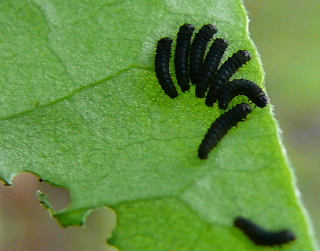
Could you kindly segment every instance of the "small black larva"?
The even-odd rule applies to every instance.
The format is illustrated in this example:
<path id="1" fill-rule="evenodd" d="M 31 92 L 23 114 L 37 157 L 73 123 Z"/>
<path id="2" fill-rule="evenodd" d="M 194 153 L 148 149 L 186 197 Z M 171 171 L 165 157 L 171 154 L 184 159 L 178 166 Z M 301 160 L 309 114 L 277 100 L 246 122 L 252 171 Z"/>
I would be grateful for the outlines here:
<path id="1" fill-rule="evenodd" d="M 175 98 L 179 95 L 175 87 L 171 77 L 169 68 L 169 64 L 171 53 L 171 51 L 172 39 L 168 37 L 164 37 L 159 40 L 157 44 L 156 54 L 155 59 L 155 68 L 156 76 L 161 87 L 167 95 L 171 98 Z"/>
<path id="2" fill-rule="evenodd" d="M 241 67 L 250 60 L 251 60 L 251 53 L 245 50 L 239 50 L 239 51 L 235 53 L 225 61 L 221 67 L 218 70 L 214 76 L 213 80 L 209 88 L 209 90 L 206 97 L 206 105 L 212 107 L 214 103 L 215 103 L 217 99 L 219 94 L 218 93 L 221 87 L 229 81 L 229 80 L 238 70 Z"/>
<path id="3" fill-rule="evenodd" d="M 223 86 L 220 90 L 218 98 L 219 104 L 219 108 L 222 109 L 226 110 L 228 107 L 228 105 L 233 98 L 239 95 L 244 95 L 248 97 L 255 105 L 261 108 L 265 107 L 269 102 L 269 100 L 267 96 L 259 86 L 255 83 L 249 80 L 243 79 L 236 79 Z"/>
<path id="4" fill-rule="evenodd" d="M 295 240 L 296 236 L 292 232 L 288 230 L 284 230 L 276 232 L 272 232 L 268 231 L 257 225 L 251 221 L 243 217 L 237 217 L 234 221 L 234 226 L 238 228 L 243 231 L 246 236 L 253 242 L 257 245 L 272 246 L 285 244 Z"/>
<path id="5" fill-rule="evenodd" d="M 179 28 L 179 32 L 177 33 L 177 37 L 175 53 L 174 59 L 175 67 L 175 71 L 178 84 L 180 87 L 182 92 L 188 91 L 190 89 L 189 80 L 189 57 L 191 40 L 193 33 L 195 29 L 193 25 L 191 24 L 186 24 L 188 23 L 184 24 Z"/>
<path id="6" fill-rule="evenodd" d="M 199 74 L 199 78 L 196 87 L 196 96 L 199 98 L 203 98 L 213 77 L 218 68 L 224 53 L 226 50 L 228 46 L 228 42 L 225 40 L 220 38 L 216 38 L 210 47 L 208 52 L 206 56 Z"/>
<path id="7" fill-rule="evenodd" d="M 195 36 L 191 45 L 190 55 L 189 74 L 192 84 L 196 84 L 198 79 L 199 73 L 202 66 L 203 61 L 206 49 L 208 42 L 212 39 L 213 35 L 217 32 L 217 28 L 211 24 L 208 24 L 203 26 Z"/>
<path id="8" fill-rule="evenodd" d="M 212 123 L 200 145 L 198 151 L 198 157 L 201 159 L 207 159 L 210 152 L 218 143 L 228 132 L 232 127 L 237 125 L 238 122 L 243 121 L 246 117 L 252 110 L 249 105 L 245 103 L 242 103 L 237 105 L 223 114 Z"/>

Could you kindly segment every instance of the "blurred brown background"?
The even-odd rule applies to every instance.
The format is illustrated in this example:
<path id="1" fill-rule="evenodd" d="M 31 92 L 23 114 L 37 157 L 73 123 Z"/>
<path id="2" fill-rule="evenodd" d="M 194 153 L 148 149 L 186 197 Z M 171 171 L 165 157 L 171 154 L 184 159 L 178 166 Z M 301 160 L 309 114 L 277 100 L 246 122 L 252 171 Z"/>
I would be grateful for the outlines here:
<path id="1" fill-rule="evenodd" d="M 251 0 L 245 0 L 244 4 L 249 12 L 251 37 L 255 43 L 260 53 L 266 74 L 266 86 L 278 120 L 283 131 L 283 140 L 296 175 L 303 201 L 309 213 L 316 231 L 316 236 L 320 240 L 320 216 L 319 212 L 320 204 L 319 199 L 320 185 L 319 181 L 320 175 L 320 113 L 320 59 L 320 0 L 297 1 Z M 36 197 L 36 190 L 41 190 L 48 195 L 55 209 L 60 209 L 69 204 L 68 192 L 62 189 L 53 187 L 45 183 L 39 183 L 38 178 L 31 174 L 24 173 L 15 178 L 13 187 L 0 186 L 0 250 L 5 251 L 32 251 L 45 250 L 49 251 L 74 250 L 107 250 L 106 239 L 115 223 L 115 214 L 110 210 L 99 209 L 90 215 L 86 228 L 74 227 L 62 228 L 39 203 Z"/>

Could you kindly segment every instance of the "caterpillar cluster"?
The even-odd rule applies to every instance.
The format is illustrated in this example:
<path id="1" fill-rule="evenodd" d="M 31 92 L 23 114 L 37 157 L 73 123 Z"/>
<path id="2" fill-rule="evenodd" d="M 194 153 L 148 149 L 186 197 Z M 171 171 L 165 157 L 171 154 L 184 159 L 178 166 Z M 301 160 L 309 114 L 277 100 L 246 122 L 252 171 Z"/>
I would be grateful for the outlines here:
<path id="1" fill-rule="evenodd" d="M 182 92 L 187 92 L 190 88 L 190 82 L 195 85 L 195 93 L 198 98 L 202 98 L 206 97 L 205 105 L 212 107 L 217 100 L 219 103 L 219 108 L 226 110 L 231 100 L 238 95 L 245 95 L 257 106 L 263 108 L 268 104 L 269 100 L 267 96 L 259 86 L 250 80 L 239 79 L 229 82 L 230 78 L 244 65 L 251 60 L 251 53 L 245 50 L 240 50 L 236 52 L 231 56 L 221 65 L 222 58 L 228 47 L 228 43 L 225 39 L 219 38 L 214 39 L 205 56 L 207 46 L 217 32 L 217 28 L 210 24 L 204 25 L 194 37 L 192 42 L 192 38 L 195 28 L 192 24 L 184 24 L 179 29 L 175 48 L 174 61 L 176 78 Z M 157 45 L 155 61 L 155 71 L 160 85 L 166 94 L 171 98 L 175 98 L 179 95 L 171 77 L 170 70 L 170 59 L 173 40 L 167 36 L 159 40 Z"/>
<path id="2" fill-rule="evenodd" d="M 239 50 L 229 57 L 225 62 L 221 63 L 223 57 L 228 47 L 228 42 L 221 38 L 215 38 L 206 52 L 208 45 L 217 32 L 217 28 L 211 24 L 204 25 L 192 39 L 195 28 L 192 24 L 183 24 L 178 30 L 174 57 L 175 73 L 178 84 L 182 92 L 190 91 L 190 82 L 195 85 L 195 95 L 199 98 L 205 98 L 205 104 L 211 108 L 218 100 L 218 105 L 220 109 L 227 110 L 229 104 L 233 98 L 239 95 L 244 95 L 258 107 L 263 108 L 269 103 L 268 97 L 256 83 L 246 79 L 239 79 L 229 80 L 233 75 L 252 58 L 250 52 L 243 50 Z M 251 105 L 244 103 L 236 105 L 224 113 L 213 122 L 204 137 L 198 149 L 198 157 L 201 159 L 207 159 L 210 152 L 222 139 L 232 127 L 237 126 L 238 123 L 245 120 L 248 114 L 252 112 Z M 276 232 L 271 232 L 264 229 L 246 218 L 238 217 L 234 221 L 234 226 L 243 231 L 251 241 L 257 245 L 273 246 L 285 244 L 296 239 L 295 235 L 291 231 L 287 230 Z M 164 92 L 171 98 L 175 98 L 179 95 L 170 74 L 170 59 L 173 40 L 166 36 L 158 41 L 155 60 L 155 71 L 160 85 Z"/>
<path id="3" fill-rule="evenodd" d="M 242 79 L 229 80 L 241 67 L 251 60 L 251 53 L 245 50 L 239 50 L 221 64 L 221 60 L 228 47 L 228 43 L 225 39 L 219 38 L 214 39 L 210 46 L 206 55 L 205 54 L 209 43 L 217 32 L 217 28 L 211 24 L 204 25 L 192 39 L 195 28 L 192 24 L 183 24 L 179 29 L 175 48 L 174 61 L 177 82 L 182 92 L 190 91 L 190 82 L 195 85 L 195 95 L 199 98 L 206 98 L 205 104 L 210 107 L 218 100 L 220 109 L 226 110 L 229 104 L 233 98 L 239 95 L 245 95 L 257 106 L 261 108 L 265 107 L 269 101 L 268 97 L 258 85 L 250 80 Z M 237 125 L 237 123 L 245 119 L 247 115 L 251 112 L 251 107 L 247 104 L 241 104 L 234 107 L 222 115 L 212 124 L 201 143 L 198 150 L 198 157 L 201 159 L 207 159 L 210 152 L 227 133 L 232 127 Z M 167 36 L 159 40 L 157 46 L 155 60 L 155 70 L 160 86 L 170 98 L 175 98 L 179 95 L 170 74 L 170 59 L 173 40 Z"/>

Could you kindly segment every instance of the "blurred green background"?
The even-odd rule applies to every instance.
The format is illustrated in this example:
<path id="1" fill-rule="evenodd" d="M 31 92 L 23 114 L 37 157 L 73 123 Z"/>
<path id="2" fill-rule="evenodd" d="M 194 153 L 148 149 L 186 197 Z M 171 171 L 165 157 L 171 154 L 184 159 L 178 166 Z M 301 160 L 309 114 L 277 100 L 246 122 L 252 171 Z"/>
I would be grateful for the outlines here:
<path id="1" fill-rule="evenodd" d="M 320 108 L 320 23 L 320 2 L 316 0 L 300 1 L 244 0 L 251 21 L 249 28 L 251 36 L 259 51 L 266 75 L 266 86 L 271 102 L 275 108 L 275 115 L 283 132 L 283 140 L 291 163 L 297 178 L 298 185 L 305 206 L 312 220 L 317 239 L 320 240 L 320 216 L 319 212 L 320 204 L 319 196 L 320 192 Z"/>
<path id="2" fill-rule="evenodd" d="M 249 13 L 251 37 L 258 48 L 266 74 L 266 87 L 277 118 L 283 131 L 283 139 L 291 162 L 297 177 L 298 186 L 301 192 L 303 201 L 311 217 L 318 241 L 320 238 L 320 203 L 319 199 L 320 185 L 318 181 L 320 177 L 320 133 L 319 129 L 320 125 L 320 64 L 320 4 L 319 0 L 299 1 L 245 0 L 244 3 Z M 104 242 L 115 223 L 113 211 L 100 210 L 90 215 L 87 229 L 76 227 L 70 227 L 65 230 L 53 219 L 49 215 L 37 201 L 35 191 L 39 189 L 48 194 L 56 209 L 65 207 L 68 203 L 68 194 L 65 190 L 53 187 L 47 184 L 38 182 L 38 178 L 31 174 L 22 174 L 15 178 L 13 187 L 0 186 L 0 250 L 4 251 L 23 250 L 106 250 L 107 246 Z"/>

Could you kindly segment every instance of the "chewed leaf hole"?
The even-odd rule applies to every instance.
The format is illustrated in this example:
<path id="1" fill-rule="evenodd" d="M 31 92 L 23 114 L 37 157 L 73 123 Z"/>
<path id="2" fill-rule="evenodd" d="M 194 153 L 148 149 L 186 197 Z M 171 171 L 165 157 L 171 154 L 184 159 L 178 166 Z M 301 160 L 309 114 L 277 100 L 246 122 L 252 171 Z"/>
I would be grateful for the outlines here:
<path id="1" fill-rule="evenodd" d="M 85 251 L 89 250 L 108 251 L 116 251 L 116 248 L 108 245 L 106 240 L 110 235 L 116 224 L 116 216 L 113 210 L 106 208 L 101 208 L 93 211 L 87 218 L 85 226 L 71 226 L 64 229 L 57 220 L 49 215 L 47 210 L 40 204 L 36 194 L 39 190 L 47 196 L 54 211 L 58 211 L 68 206 L 70 203 L 69 191 L 63 188 L 54 186 L 44 181 L 39 182 L 40 177 L 28 172 L 22 172 L 13 179 L 13 186 L 0 186 L 0 198 L 1 202 L 0 209 L 0 219 L 1 223 L 0 228 L 0 250 L 41 250 L 45 247 L 46 250 L 72 250 Z"/>
<path id="2" fill-rule="evenodd" d="M 55 211 L 61 210 L 66 207 L 70 204 L 70 200 L 69 191 L 63 188 L 55 186 L 45 181 L 44 182 L 41 178 L 37 180 L 39 180 L 39 184 L 38 186 L 40 191 L 47 195 L 50 199 L 50 204 Z"/>

